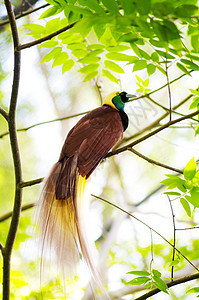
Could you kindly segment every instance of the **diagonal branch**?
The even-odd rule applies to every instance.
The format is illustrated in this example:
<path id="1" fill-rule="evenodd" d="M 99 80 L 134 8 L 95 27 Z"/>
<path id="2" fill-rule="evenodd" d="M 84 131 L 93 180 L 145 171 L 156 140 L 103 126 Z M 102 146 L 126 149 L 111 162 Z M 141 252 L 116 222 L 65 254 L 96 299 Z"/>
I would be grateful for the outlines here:
<path id="1" fill-rule="evenodd" d="M 110 157 L 112 156 L 123 152 L 129 150 L 130 147 L 133 147 L 138 144 L 153 136 L 159 132 L 169 127 L 174 124 L 178 123 L 186 119 L 188 119 L 199 114 L 199 110 L 198 110 L 194 112 L 177 119 L 172 121 L 170 121 L 158 128 L 140 138 L 133 142 L 125 146 L 110 152 L 105 156 L 105 158 Z"/>
<path id="2" fill-rule="evenodd" d="M 30 9 L 26 11 L 16 15 L 15 18 L 16 19 L 18 19 L 30 14 L 35 12 L 39 10 L 49 6 L 51 4 L 47 3 L 43 5 L 42 5 L 39 7 L 32 9 Z M 5 25 L 8 24 L 9 24 L 9 20 L 7 19 L 1 22 L 0 23 L 0 27 Z"/>
<path id="3" fill-rule="evenodd" d="M 179 169 L 175 168 L 172 167 L 167 165 L 154 160 L 142 154 L 134 149 L 130 147 L 126 149 L 135 154 L 136 154 L 136 155 L 150 163 L 161 167 L 164 168 L 171 170 L 178 173 L 183 174 L 183 171 Z"/>
<path id="4" fill-rule="evenodd" d="M 17 129 L 17 132 L 24 132 L 29 130 L 35 127 L 51 123 L 59 121 L 61 121 L 69 119 L 83 115 L 88 113 L 90 111 L 85 111 L 87 112 L 84 112 L 76 114 L 69 116 L 58 118 L 47 121 L 36 123 L 32 125 L 25 127 L 26 128 Z M 9 134 L 9 132 L 5 132 L 0 135 L 0 138 L 2 138 L 7 135 Z"/>
<path id="5" fill-rule="evenodd" d="M 157 231 L 143 221 L 136 217 L 131 213 L 122 208 L 115 204 L 101 197 L 91 194 L 91 196 L 112 206 L 118 209 L 129 216 L 133 218 L 148 228 L 159 236 L 167 243 L 173 248 L 175 249 L 175 251 L 179 253 L 193 268 L 199 272 L 199 270 L 186 256 L 171 243 L 162 235 Z"/>
<path id="6" fill-rule="evenodd" d="M 176 280 L 170 281 L 172 282 L 167 283 L 167 281 L 166 281 L 168 288 L 172 287 L 176 285 L 188 282 L 199 278 L 199 273 L 194 274 L 189 276 L 186 276 L 182 278 Z M 154 289 L 143 295 L 135 299 L 136 300 L 144 300 L 160 292 L 162 292 L 157 288 L 155 289 Z"/>
<path id="7" fill-rule="evenodd" d="M 1 106 L 0 109 L 0 113 L 6 120 L 7 122 L 8 120 L 8 114 Z"/>
<path id="8" fill-rule="evenodd" d="M 27 44 L 18 45 L 17 50 L 20 51 L 24 49 L 26 49 L 42 43 L 45 41 L 49 40 L 54 37 L 60 34 L 61 33 L 62 33 L 73 27 L 77 22 L 77 21 L 64 27 L 46 36 L 32 42 L 26 43 Z"/>

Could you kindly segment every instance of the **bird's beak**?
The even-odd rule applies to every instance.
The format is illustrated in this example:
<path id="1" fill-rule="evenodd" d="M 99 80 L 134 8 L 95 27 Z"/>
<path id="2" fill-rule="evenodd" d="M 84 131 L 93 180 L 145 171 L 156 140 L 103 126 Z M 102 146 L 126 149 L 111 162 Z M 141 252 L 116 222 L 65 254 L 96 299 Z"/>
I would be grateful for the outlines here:
<path id="1" fill-rule="evenodd" d="M 128 99 L 129 100 L 133 100 L 133 98 L 136 98 L 136 95 L 131 94 L 127 94 L 126 96 Z"/>

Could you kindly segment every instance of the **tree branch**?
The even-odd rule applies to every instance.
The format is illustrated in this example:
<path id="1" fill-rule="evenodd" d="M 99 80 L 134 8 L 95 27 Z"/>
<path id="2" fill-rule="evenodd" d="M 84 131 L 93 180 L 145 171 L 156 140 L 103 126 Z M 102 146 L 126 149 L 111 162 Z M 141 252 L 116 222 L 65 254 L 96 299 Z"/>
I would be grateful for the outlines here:
<path id="1" fill-rule="evenodd" d="M 142 154 L 134 149 L 130 147 L 126 149 L 135 154 L 136 154 L 136 155 L 150 163 L 161 167 L 164 168 L 171 170 L 178 173 L 183 174 L 183 171 L 179 169 L 175 168 L 172 167 L 167 165 L 154 160 Z"/>
<path id="2" fill-rule="evenodd" d="M 165 281 L 167 284 L 168 288 L 172 287 L 176 285 L 188 282 L 199 278 L 199 273 L 194 274 L 189 276 L 186 276 L 182 278 L 169 282 Z M 160 292 L 161 292 L 158 288 L 154 289 L 143 295 L 135 299 L 136 300 L 144 300 Z"/>
<path id="3" fill-rule="evenodd" d="M 60 34 L 61 33 L 66 31 L 74 26 L 78 21 L 75 22 L 64 27 L 55 32 L 52 33 L 46 36 L 32 42 L 26 43 L 27 44 L 18 45 L 17 50 L 20 51 L 24 49 L 26 49 L 42 43 L 45 41 L 49 40 L 54 37 Z"/>
<path id="4" fill-rule="evenodd" d="M 23 12 L 19 14 L 18 13 L 15 17 L 15 19 L 18 19 L 25 16 L 35 12 L 46 7 L 51 6 L 49 5 L 51 4 L 47 3 L 43 5 L 34 9 L 30 9 L 25 12 Z M 0 27 L 5 25 L 8 24 L 9 24 L 9 20 L 7 19 L 4 21 L 0 22 Z"/>
<path id="5" fill-rule="evenodd" d="M 76 114 L 73 115 L 60 118 L 58 118 L 47 121 L 37 123 L 24 128 L 18 129 L 17 128 L 17 132 L 24 132 L 29 130 L 35 127 L 42 125 L 48 124 L 54 122 L 61 121 L 69 119 L 83 115 L 88 113 L 89 111 L 85 112 L 84 112 Z M 0 138 L 2 138 L 10 133 L 8 132 L 4 132 L 4 133 L 0 135 Z"/>
<path id="6" fill-rule="evenodd" d="M 6 120 L 7 122 L 8 120 L 8 114 L 1 106 L 0 109 L 0 113 Z"/>
<path id="7" fill-rule="evenodd" d="M 91 196 L 96 198 L 97 199 L 106 203 L 118 209 L 129 216 L 133 218 L 148 228 L 159 236 L 167 243 L 173 248 L 175 249 L 175 251 L 179 253 L 191 266 L 199 272 L 199 270 L 188 258 L 171 243 L 163 236 L 157 231 L 143 221 L 139 219 L 133 215 L 129 212 L 115 204 L 101 197 L 91 194 Z"/>
<path id="8" fill-rule="evenodd" d="M 11 217 L 12 217 L 13 213 L 13 211 L 11 211 L 7 213 L 0 217 L 0 223 L 3 222 Z M 21 209 L 21 211 L 25 211 L 29 209 L 34 207 L 35 205 L 35 203 L 31 203 L 29 204 L 23 205 Z"/>
<path id="9" fill-rule="evenodd" d="M 19 45 L 19 40 L 17 27 L 13 10 L 12 9 L 12 5 L 10 0 L 5 0 L 5 4 L 7 11 L 10 23 L 12 34 L 14 46 L 14 72 L 12 90 L 10 102 L 8 123 L 10 136 L 10 140 L 13 159 L 14 164 L 15 180 L 15 193 L 14 206 L 12 218 L 3 253 L 3 300 L 9 300 L 10 296 L 10 275 L 11 255 L 18 227 L 20 215 L 21 206 L 22 198 L 22 190 L 17 187 L 18 183 L 22 181 L 22 172 L 20 155 L 17 137 L 16 128 L 16 123 L 15 118 L 17 101 L 19 85 L 20 73 L 20 65 L 21 57 L 20 53 L 17 49 Z"/>
<path id="10" fill-rule="evenodd" d="M 160 127 L 149 133 L 140 138 L 133 142 L 125 146 L 110 152 L 105 156 L 105 158 L 110 157 L 112 156 L 123 152 L 129 150 L 130 147 L 133 147 L 138 144 L 153 136 L 159 132 L 167 128 L 172 125 L 194 116 L 198 115 L 199 114 L 199 110 L 198 110 L 194 112 L 177 119 L 172 121 L 170 121 Z"/>

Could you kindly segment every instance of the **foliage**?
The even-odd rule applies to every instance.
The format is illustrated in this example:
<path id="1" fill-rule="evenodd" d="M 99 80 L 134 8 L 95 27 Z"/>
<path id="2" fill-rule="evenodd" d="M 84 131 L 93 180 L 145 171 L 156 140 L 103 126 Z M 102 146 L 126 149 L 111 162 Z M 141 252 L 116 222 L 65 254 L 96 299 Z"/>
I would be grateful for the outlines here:
<path id="1" fill-rule="evenodd" d="M 48 62 L 53 60 L 53 67 L 59 65 L 63 65 L 62 70 L 63 73 L 70 70 L 76 64 L 80 72 L 86 75 L 84 80 L 88 80 L 101 75 L 116 83 L 118 82 L 118 77 L 117 73 L 122 73 L 125 71 L 119 64 L 128 64 L 132 65 L 132 71 L 147 70 L 149 76 L 158 70 L 165 75 L 165 65 L 176 65 L 183 73 L 188 74 L 193 70 L 199 70 L 198 60 L 199 28 L 198 18 L 199 12 L 196 0 L 184 1 L 172 1 L 144 0 L 131 2 L 127 0 L 115 1 L 80 0 L 76 1 L 51 0 L 47 2 L 52 6 L 42 14 L 40 18 L 46 18 L 53 17 L 45 26 L 38 24 L 26 24 L 26 27 L 31 30 L 32 37 L 41 38 L 71 23 L 76 22 L 72 29 L 57 36 L 43 43 L 41 47 L 50 49 L 41 62 Z M 59 12 L 64 12 L 64 17 L 55 17 Z"/>
<path id="2" fill-rule="evenodd" d="M 194 158 L 192 158 L 185 167 L 183 173 L 183 175 L 184 179 L 179 177 L 178 175 L 167 175 L 168 179 L 164 179 L 161 183 L 162 183 L 167 186 L 167 188 L 174 191 L 165 192 L 165 194 L 169 195 L 170 196 L 177 196 L 174 200 L 179 199 L 188 216 L 191 217 L 191 210 L 190 203 L 193 208 L 194 209 L 199 207 L 199 169 L 196 170 L 196 162 Z M 177 192 L 173 190 L 173 189 L 177 188 L 180 192 Z"/>

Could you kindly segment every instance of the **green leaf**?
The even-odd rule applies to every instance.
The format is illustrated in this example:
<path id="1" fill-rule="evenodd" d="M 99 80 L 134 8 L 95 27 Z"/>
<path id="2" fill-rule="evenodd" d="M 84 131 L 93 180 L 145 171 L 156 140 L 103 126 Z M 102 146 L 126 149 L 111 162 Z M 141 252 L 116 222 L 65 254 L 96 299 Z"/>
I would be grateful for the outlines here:
<path id="1" fill-rule="evenodd" d="M 106 68 L 110 69 L 110 70 L 115 72 L 118 73 L 124 73 L 124 70 L 117 64 L 109 60 L 105 60 L 104 63 Z"/>
<path id="2" fill-rule="evenodd" d="M 120 52 L 125 51 L 130 49 L 130 47 L 125 45 L 119 45 L 117 46 L 107 46 L 106 49 L 108 52 Z"/>
<path id="3" fill-rule="evenodd" d="M 181 198 L 180 201 L 185 211 L 190 218 L 191 216 L 191 209 L 189 203 L 183 198 Z"/>
<path id="4" fill-rule="evenodd" d="M 102 69 L 102 75 L 106 77 L 110 80 L 115 83 L 118 83 L 118 79 L 112 74 L 107 70 L 106 69 Z"/>
<path id="5" fill-rule="evenodd" d="M 158 62 L 159 60 L 159 55 L 155 52 L 154 51 L 151 55 L 151 59 L 155 62 Z"/>
<path id="6" fill-rule="evenodd" d="M 152 273 L 154 276 L 159 278 L 160 276 L 161 278 L 161 274 L 158 270 L 154 269 L 153 268 Z"/>
<path id="7" fill-rule="evenodd" d="M 153 277 L 154 283 L 154 285 L 160 290 L 168 294 L 167 288 L 168 290 L 168 288 L 166 284 L 161 278 L 155 276 Z"/>
<path id="8" fill-rule="evenodd" d="M 190 180 L 193 179 L 194 175 L 195 177 L 196 169 L 196 162 L 194 158 L 192 158 L 185 167 L 183 173 L 184 176 L 186 180 Z"/>
<path id="9" fill-rule="evenodd" d="M 138 40 L 138 35 L 135 33 L 130 32 L 130 33 L 123 34 L 118 40 L 118 42 L 128 42 L 130 43 L 135 41 Z"/>
<path id="10" fill-rule="evenodd" d="M 131 271 L 126 273 L 129 274 L 141 276 L 150 276 L 150 273 L 146 271 Z"/>
<path id="11" fill-rule="evenodd" d="M 199 51 L 199 35 L 193 35 L 195 36 L 191 36 L 191 44 L 194 50 L 198 53 Z"/>
<path id="12" fill-rule="evenodd" d="M 136 0 L 136 4 L 138 11 L 141 15 L 148 15 L 150 11 L 151 7 L 151 0 Z"/>
<path id="13" fill-rule="evenodd" d="M 105 10 L 99 5 L 97 0 L 78 0 L 78 3 L 83 6 L 85 6 L 91 9 L 92 10 L 93 10 L 97 13 L 101 15 L 105 15 Z"/>
<path id="14" fill-rule="evenodd" d="M 155 16 L 160 17 L 168 16 L 169 14 L 173 13 L 174 8 L 172 3 L 165 1 L 161 2 L 155 2 L 153 5 L 153 12 Z"/>
<path id="15" fill-rule="evenodd" d="M 64 73 L 70 70 L 71 70 L 74 65 L 74 61 L 71 59 L 67 60 L 63 65 L 62 69 L 62 73 Z"/>
<path id="16" fill-rule="evenodd" d="M 52 40 L 48 40 L 50 41 L 47 41 L 41 44 L 40 47 L 47 48 L 52 48 L 58 45 L 58 41 Z"/>
<path id="17" fill-rule="evenodd" d="M 99 66 L 99 64 L 97 63 L 93 64 L 90 64 L 81 68 L 79 71 L 79 72 L 84 73 L 89 73 L 95 71 Z"/>
<path id="18" fill-rule="evenodd" d="M 135 3 L 131 2 L 133 1 L 125 0 L 120 0 L 120 2 L 124 11 L 124 14 L 127 15 L 132 14 L 135 10 Z"/>
<path id="19" fill-rule="evenodd" d="M 104 32 L 100 38 L 100 42 L 105 45 L 116 45 L 116 41 L 114 37 L 110 28 L 111 27 L 106 27 L 105 31 Z"/>
<path id="20" fill-rule="evenodd" d="M 194 97 L 193 101 L 190 106 L 189 109 L 193 109 L 198 108 L 199 104 L 199 97 Z"/>
<path id="21" fill-rule="evenodd" d="M 98 72 L 99 71 L 95 71 L 90 73 L 84 78 L 84 81 L 88 81 L 97 76 Z"/>
<path id="22" fill-rule="evenodd" d="M 180 262 L 180 261 L 181 260 L 177 259 L 173 261 L 169 264 L 170 267 L 178 265 Z"/>
<path id="23" fill-rule="evenodd" d="M 185 293 L 199 293 L 199 287 L 195 287 L 190 289 Z"/>
<path id="24" fill-rule="evenodd" d="M 156 70 L 156 66 L 152 64 L 148 64 L 147 67 L 147 72 L 149 76 L 153 74 Z"/>
<path id="25" fill-rule="evenodd" d="M 107 52 L 106 57 L 109 59 L 117 61 L 127 61 L 131 62 L 136 61 L 139 59 L 135 56 L 132 56 L 117 52 L 110 52 L 112 53 L 108 53 Z"/>
<path id="26" fill-rule="evenodd" d="M 150 281 L 150 278 L 148 277 L 137 277 L 132 280 L 128 282 L 128 284 L 135 285 L 140 285 L 144 284 L 149 281 Z"/>
<path id="27" fill-rule="evenodd" d="M 43 63 L 44 62 L 48 62 L 52 59 L 58 55 L 62 52 L 62 48 L 61 47 L 57 47 L 55 48 L 47 54 L 45 55 L 41 62 Z"/>
<path id="28" fill-rule="evenodd" d="M 71 50 L 84 49 L 85 51 L 86 47 L 86 44 L 84 43 L 70 43 L 72 44 L 68 44 L 67 47 L 67 48 Z"/>
<path id="29" fill-rule="evenodd" d="M 186 198 L 194 207 L 199 207 L 199 188 L 195 187 L 190 191 L 191 198 L 189 198 L 189 201 L 186 196 Z"/>
<path id="30" fill-rule="evenodd" d="M 133 68 L 133 72 L 136 71 L 141 70 L 147 67 L 147 64 L 145 60 L 139 60 L 137 61 L 136 61 Z"/>
<path id="31" fill-rule="evenodd" d="M 186 69 L 186 67 L 178 62 L 177 61 L 176 65 L 182 72 L 186 74 L 191 76 L 190 72 Z"/>
<path id="32" fill-rule="evenodd" d="M 77 61 L 83 64 L 91 64 L 99 62 L 101 59 L 100 57 L 91 55 L 88 54 L 88 55 L 83 58 L 82 58 Z"/>
<path id="33" fill-rule="evenodd" d="M 115 14 L 119 14 L 119 10 L 117 2 L 114 0 L 101 0 L 103 4 L 108 10 L 110 13 Z"/>
<path id="34" fill-rule="evenodd" d="M 38 24 L 28 23 L 26 24 L 23 25 L 23 26 L 31 30 L 35 33 L 43 33 L 45 30 L 44 26 Z"/>
<path id="35" fill-rule="evenodd" d="M 171 195 L 179 196 L 182 195 L 178 192 L 164 192 L 164 194 Z"/>
<path id="36" fill-rule="evenodd" d="M 175 15 L 179 17 L 183 17 L 187 18 L 186 17 L 190 18 L 193 15 L 197 14 L 198 8 L 197 6 L 193 5 L 185 5 L 187 4 L 179 6 L 174 10 Z"/>
<path id="37" fill-rule="evenodd" d="M 42 14 L 39 19 L 47 18 L 51 16 L 55 15 L 61 12 L 64 8 L 59 6 L 54 6 L 52 7 L 51 7 L 42 13 Z"/>
<path id="38" fill-rule="evenodd" d="M 199 61 L 199 56 L 194 55 L 190 54 L 186 54 L 186 57 L 191 58 L 189 59 Z"/>
<path id="39" fill-rule="evenodd" d="M 166 52 L 160 50 L 156 50 L 159 55 L 167 59 L 174 59 L 176 58 L 172 55 Z"/>
<path id="40" fill-rule="evenodd" d="M 83 57 L 88 54 L 88 51 L 83 49 L 75 49 L 77 50 L 73 50 L 72 53 L 75 57 L 79 58 Z"/>
<path id="41" fill-rule="evenodd" d="M 64 64 L 65 62 L 68 58 L 69 57 L 67 53 L 65 52 L 63 52 L 61 53 L 55 57 L 54 56 L 54 61 L 52 65 L 52 68 L 56 66 Z"/>
<path id="42" fill-rule="evenodd" d="M 193 70 L 199 71 L 197 70 L 199 70 L 199 66 L 193 62 L 186 59 L 181 59 L 181 62 L 187 65 Z"/>
<path id="43" fill-rule="evenodd" d="M 104 45 L 100 44 L 91 44 L 86 47 L 90 50 L 103 49 L 104 47 Z"/>

